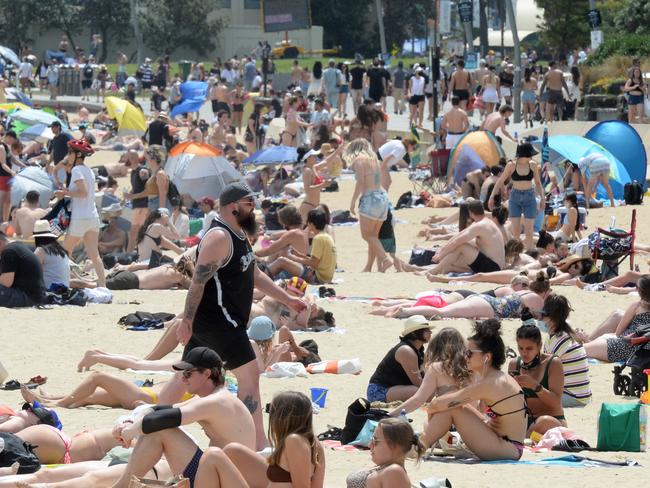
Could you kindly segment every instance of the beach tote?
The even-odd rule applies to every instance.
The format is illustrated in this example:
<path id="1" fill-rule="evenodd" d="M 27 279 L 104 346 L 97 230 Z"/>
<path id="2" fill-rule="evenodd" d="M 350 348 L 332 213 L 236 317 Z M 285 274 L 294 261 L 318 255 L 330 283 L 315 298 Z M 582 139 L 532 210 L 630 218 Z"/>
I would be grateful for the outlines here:
<path id="1" fill-rule="evenodd" d="M 639 403 L 603 403 L 599 414 L 597 450 L 602 451 L 616 451 L 641 452 L 646 450 L 647 407 Z"/>
<path id="2" fill-rule="evenodd" d="M 370 442 L 377 427 L 379 421 L 371 420 L 366 420 L 365 424 L 357 436 L 355 440 L 348 444 L 359 447 L 369 447 Z"/>
<path id="3" fill-rule="evenodd" d="M 386 410 L 370 408 L 370 402 L 364 398 L 359 398 L 349 405 L 344 427 L 341 434 L 341 444 L 347 444 L 355 440 L 365 425 L 366 420 L 373 420 L 377 421 L 389 416 Z"/>
<path id="4" fill-rule="evenodd" d="M 3 447 L 0 450 L 0 467 L 10 467 L 13 463 L 18 462 L 20 466 L 17 473 L 20 474 L 26 474 L 33 473 L 39 470 L 41 466 L 40 462 L 33 450 L 36 447 L 24 441 L 19 437 L 11 433 L 0 432 L 0 445 Z"/>
<path id="5" fill-rule="evenodd" d="M 128 488 L 137 488 L 156 487 L 179 488 L 190 488 L 190 482 L 187 478 L 180 476 L 176 476 L 171 479 L 166 481 L 160 480 L 154 480 L 142 478 L 133 475 L 129 484 Z"/>

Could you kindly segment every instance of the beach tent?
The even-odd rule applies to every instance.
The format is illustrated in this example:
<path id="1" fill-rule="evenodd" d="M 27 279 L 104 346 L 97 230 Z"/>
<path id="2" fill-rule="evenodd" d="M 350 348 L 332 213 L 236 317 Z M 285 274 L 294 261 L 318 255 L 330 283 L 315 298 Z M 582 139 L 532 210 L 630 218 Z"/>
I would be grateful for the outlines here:
<path id="1" fill-rule="evenodd" d="M 47 208 L 49 201 L 53 197 L 54 187 L 52 181 L 46 171 L 39 167 L 28 167 L 23 169 L 12 179 L 11 186 L 11 205 L 15 206 L 19 205 L 29 191 L 34 190 L 39 192 L 39 205 L 43 208 Z"/>
<path id="2" fill-rule="evenodd" d="M 221 150 L 209 144 L 190 141 L 186 141 L 175 146 L 171 149 L 164 169 L 178 189 L 181 194 L 189 194 L 193 199 L 197 200 L 205 196 L 218 198 L 225 185 L 242 180 L 242 176 L 223 155 Z"/>
<path id="3" fill-rule="evenodd" d="M 55 121 L 60 123 L 63 128 L 67 128 L 67 124 L 63 123 L 58 117 L 42 110 L 27 108 L 29 109 L 16 110 L 11 113 L 9 117 L 9 123 L 18 122 L 30 127 L 39 124 L 49 126 Z"/>
<path id="4" fill-rule="evenodd" d="M 599 153 L 605 156 L 610 162 L 610 184 L 615 199 L 619 200 L 623 200 L 624 185 L 631 181 L 630 177 L 624 165 L 610 152 L 601 145 L 591 140 L 584 137 L 573 135 L 557 135 L 548 138 L 549 158 L 549 162 L 553 165 L 554 171 L 558 180 L 564 177 L 564 169 L 560 164 L 562 161 L 567 160 L 577 164 L 581 158 L 593 153 Z M 597 198 L 607 200 L 607 195 L 603 186 L 599 185 L 597 191 Z M 541 149 L 541 141 L 532 141 L 537 149 Z"/>
<path id="5" fill-rule="evenodd" d="M 505 157 L 504 151 L 492 133 L 485 131 L 473 131 L 467 133 L 459 140 L 450 153 L 447 174 L 449 184 L 460 183 L 467 173 L 473 170 L 478 169 L 486 165 L 490 167 L 498 164 L 500 158 Z"/>
<path id="6" fill-rule="evenodd" d="M 143 136 L 147 129 L 145 116 L 140 109 L 126 100 L 115 97 L 106 97 L 105 102 L 109 117 L 117 120 L 118 126 L 118 135 L 134 135 Z"/>
<path id="7" fill-rule="evenodd" d="M 639 182 L 645 186 L 647 165 L 647 157 L 644 145 L 640 136 L 634 127 L 625 122 L 617 120 L 609 120 L 600 122 L 589 130 L 585 135 L 585 137 L 601 145 L 606 149 L 623 164 L 631 179 Z"/>
<path id="8" fill-rule="evenodd" d="M 180 88 L 181 96 L 180 102 L 175 105 L 171 112 L 172 118 L 182 114 L 199 111 L 207 98 L 208 90 L 208 83 L 200 81 L 189 81 L 181 84 Z"/>
<path id="9" fill-rule="evenodd" d="M 14 87 L 5 87 L 6 99 L 9 102 L 19 102 L 29 107 L 33 107 L 33 104 L 30 98 L 18 89 Z"/>
<path id="10" fill-rule="evenodd" d="M 0 46 L 0 56 L 2 57 L 16 66 L 21 65 L 20 60 L 16 53 L 11 49 L 8 47 L 4 46 Z"/>

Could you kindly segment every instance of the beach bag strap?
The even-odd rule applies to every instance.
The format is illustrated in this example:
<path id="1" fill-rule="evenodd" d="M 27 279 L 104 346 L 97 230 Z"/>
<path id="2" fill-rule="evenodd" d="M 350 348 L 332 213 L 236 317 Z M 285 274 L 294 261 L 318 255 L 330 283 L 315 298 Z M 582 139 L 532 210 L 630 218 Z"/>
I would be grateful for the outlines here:
<path id="1" fill-rule="evenodd" d="M 133 475 L 127 488 L 144 488 L 152 486 L 157 487 L 180 488 L 190 488 L 190 480 L 179 475 L 167 481 L 161 480 L 155 480 L 138 477 Z"/>
<path id="2" fill-rule="evenodd" d="M 641 432 L 645 435 L 646 409 L 641 407 L 641 403 L 603 403 L 600 412 L 598 426 L 598 434 L 597 449 L 600 451 L 615 451 L 640 452 L 643 443 L 643 450 L 645 450 L 645 437 L 642 441 Z"/>

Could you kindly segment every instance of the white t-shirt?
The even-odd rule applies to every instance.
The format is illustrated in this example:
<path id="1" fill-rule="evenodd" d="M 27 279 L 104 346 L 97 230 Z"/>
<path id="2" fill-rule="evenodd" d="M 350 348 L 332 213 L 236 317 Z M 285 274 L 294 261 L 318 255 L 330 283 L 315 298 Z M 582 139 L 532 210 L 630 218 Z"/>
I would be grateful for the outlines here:
<path id="1" fill-rule="evenodd" d="M 217 211 L 213 210 L 212 210 L 205 215 L 203 219 L 202 228 L 199 234 L 199 237 L 202 237 L 209 229 L 211 225 L 213 220 L 218 217 Z"/>
<path id="2" fill-rule="evenodd" d="M 24 62 L 20 64 L 19 69 L 19 78 L 31 78 L 32 74 L 32 69 L 33 69 L 32 65 L 28 62 Z"/>
<path id="3" fill-rule="evenodd" d="M 386 161 L 390 156 L 394 157 L 394 160 L 391 162 L 394 164 L 403 159 L 406 153 L 406 149 L 404 145 L 401 140 L 391 140 L 380 147 L 378 151 L 383 161 Z"/>
<path id="4" fill-rule="evenodd" d="M 421 75 L 419 79 L 415 76 L 412 76 L 410 80 L 410 91 L 411 95 L 420 96 L 424 95 L 425 78 Z"/>
<path id="5" fill-rule="evenodd" d="M 92 170 L 84 165 L 74 166 L 71 175 L 71 182 L 69 187 L 70 191 L 77 191 L 77 181 L 84 180 L 87 193 L 85 197 L 81 198 L 77 197 L 72 198 L 71 207 L 71 219 L 89 219 L 98 218 L 98 213 L 95 204 L 95 196 L 94 192 L 95 186 L 95 179 Z"/>

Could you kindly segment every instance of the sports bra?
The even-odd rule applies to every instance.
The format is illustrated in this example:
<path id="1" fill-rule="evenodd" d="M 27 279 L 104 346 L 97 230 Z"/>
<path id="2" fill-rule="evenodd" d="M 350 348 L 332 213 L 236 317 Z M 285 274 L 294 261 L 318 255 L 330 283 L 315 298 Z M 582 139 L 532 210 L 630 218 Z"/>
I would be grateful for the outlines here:
<path id="1" fill-rule="evenodd" d="M 292 483 L 291 473 L 282 468 L 278 465 L 268 465 L 266 473 L 267 477 L 270 482 L 281 483 Z"/>
<path id="2" fill-rule="evenodd" d="M 532 181 L 534 176 L 532 166 L 531 168 L 529 163 L 529 170 L 527 174 L 523 175 L 517 172 L 517 170 L 516 165 L 511 177 L 512 181 Z"/>
<path id="3" fill-rule="evenodd" d="M 552 361 L 555 356 L 556 355 L 552 355 L 548 361 L 544 370 L 543 378 L 538 382 L 543 388 L 548 389 L 548 371 Z M 525 398 L 537 398 L 538 396 L 536 392 L 532 389 L 524 387 L 522 387 Z M 514 372 L 520 374 L 522 365 L 520 356 L 516 359 L 516 364 Z"/>

